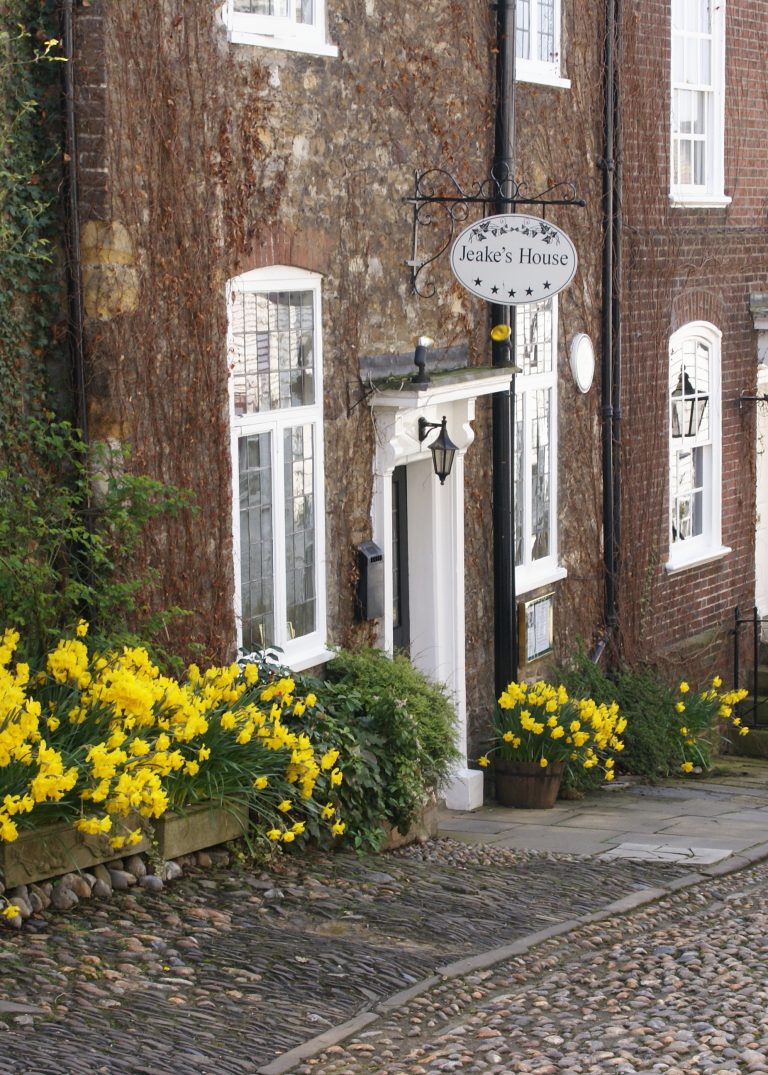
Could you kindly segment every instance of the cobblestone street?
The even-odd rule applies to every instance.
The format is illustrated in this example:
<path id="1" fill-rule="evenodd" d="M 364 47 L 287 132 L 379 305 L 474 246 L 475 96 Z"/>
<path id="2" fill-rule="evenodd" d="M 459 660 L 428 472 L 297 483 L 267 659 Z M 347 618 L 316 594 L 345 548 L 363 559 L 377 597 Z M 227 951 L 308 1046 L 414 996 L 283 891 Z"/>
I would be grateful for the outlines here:
<path id="1" fill-rule="evenodd" d="M 317 859 L 306 868 L 290 868 L 283 874 L 253 876 L 220 868 L 191 871 L 160 895 L 121 893 L 108 905 L 85 903 L 67 915 L 49 913 L 40 932 L 3 933 L 0 942 L 0 1072 L 4 1075 L 68 1075 L 82 1072 L 223 1075 L 253 1072 L 279 1054 L 434 973 L 435 968 L 595 910 L 645 886 L 674 881 L 686 871 L 678 865 L 623 862 L 611 865 L 578 858 L 466 846 L 446 841 L 365 861 L 346 854 Z"/>
<path id="2" fill-rule="evenodd" d="M 440 1072 L 535 1073 L 539 1075 L 651 1075 L 689 1075 L 768 1071 L 768 896 L 768 865 L 761 866 L 677 894 L 611 922 L 594 924 L 485 971 L 469 974 L 425 993 L 367 1032 L 297 1069 L 303 1075 L 434 1075 Z"/>
<path id="3" fill-rule="evenodd" d="M 115 893 L 111 901 L 85 900 L 67 914 L 48 910 L 0 934 L 0 1075 L 433 1075 L 447 1071 L 553 1075 L 646 1075 L 658 1072 L 686 1075 L 768 1071 L 768 768 L 738 760 L 720 782 L 626 789 L 618 794 L 559 803 L 550 811 L 502 811 L 491 805 L 472 815 L 446 814 L 440 824 L 445 837 L 370 859 L 347 853 L 286 857 L 268 871 L 251 871 L 219 854 L 203 855 L 160 894 L 136 887 Z M 547 852 L 529 846 L 546 839 Z"/>

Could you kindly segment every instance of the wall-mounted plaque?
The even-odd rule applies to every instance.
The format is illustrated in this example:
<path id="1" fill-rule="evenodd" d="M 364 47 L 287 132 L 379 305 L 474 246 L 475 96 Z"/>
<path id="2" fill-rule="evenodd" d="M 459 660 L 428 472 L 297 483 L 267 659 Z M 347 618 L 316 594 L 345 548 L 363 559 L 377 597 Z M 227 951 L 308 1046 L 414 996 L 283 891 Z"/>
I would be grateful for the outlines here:
<path id="1" fill-rule="evenodd" d="M 519 604 L 519 649 L 521 662 L 526 664 L 552 652 L 554 640 L 554 593 L 550 593 Z"/>

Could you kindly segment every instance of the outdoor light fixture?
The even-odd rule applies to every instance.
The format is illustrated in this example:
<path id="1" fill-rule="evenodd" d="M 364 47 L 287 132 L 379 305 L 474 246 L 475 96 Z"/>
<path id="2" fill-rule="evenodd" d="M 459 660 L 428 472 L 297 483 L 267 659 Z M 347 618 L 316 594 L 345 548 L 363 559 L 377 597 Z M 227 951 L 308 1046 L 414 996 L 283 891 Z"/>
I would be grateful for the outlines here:
<path id="1" fill-rule="evenodd" d="M 682 369 L 680 374 L 677 385 L 671 395 L 672 400 L 671 421 L 671 436 L 677 438 L 692 437 L 697 434 L 703 421 L 708 403 L 708 395 L 697 393 L 686 371 Z"/>
<path id="2" fill-rule="evenodd" d="M 442 486 L 451 471 L 457 447 L 447 435 L 446 419 L 444 415 L 440 424 L 429 422 L 423 417 L 419 418 L 418 427 L 419 442 L 422 442 L 426 437 L 430 429 L 439 429 L 440 431 L 435 439 L 429 446 L 432 453 L 434 470 Z"/>
<path id="3" fill-rule="evenodd" d="M 430 378 L 426 370 L 427 356 L 427 349 L 434 343 L 433 339 L 427 336 L 421 336 L 417 339 L 414 358 L 414 362 L 417 368 L 417 372 L 411 379 L 413 383 L 420 387 L 430 384 Z"/>

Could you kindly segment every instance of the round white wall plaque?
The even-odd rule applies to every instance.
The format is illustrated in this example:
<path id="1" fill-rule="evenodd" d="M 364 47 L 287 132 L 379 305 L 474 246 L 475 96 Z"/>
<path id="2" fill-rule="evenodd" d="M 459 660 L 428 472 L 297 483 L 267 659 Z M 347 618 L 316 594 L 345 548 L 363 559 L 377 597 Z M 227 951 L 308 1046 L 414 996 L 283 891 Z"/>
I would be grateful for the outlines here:
<path id="1" fill-rule="evenodd" d="M 594 347 L 590 338 L 586 333 L 580 333 L 573 337 L 570 348 L 570 363 L 572 372 L 576 385 L 582 393 L 586 393 L 592 385 L 595 369 L 595 356 Z"/>

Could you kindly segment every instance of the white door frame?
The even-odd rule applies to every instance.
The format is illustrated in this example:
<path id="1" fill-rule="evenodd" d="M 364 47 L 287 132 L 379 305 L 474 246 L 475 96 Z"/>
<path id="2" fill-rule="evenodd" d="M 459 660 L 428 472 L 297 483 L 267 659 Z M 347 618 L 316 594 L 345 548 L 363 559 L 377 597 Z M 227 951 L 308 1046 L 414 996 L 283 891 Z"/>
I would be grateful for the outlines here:
<path id="1" fill-rule="evenodd" d="M 392 546 L 392 473 L 397 465 L 408 466 L 408 505 L 411 647 L 413 664 L 434 680 L 446 684 L 458 712 L 457 743 L 461 756 L 444 797 L 450 809 L 472 810 L 483 805 L 483 773 L 468 767 L 465 663 L 464 468 L 464 457 L 474 438 L 473 425 L 476 398 L 510 389 L 510 373 L 501 369 L 475 369 L 440 375 L 426 388 L 418 389 L 406 382 L 401 390 L 383 389 L 370 398 L 376 434 L 372 512 L 373 539 L 385 553 L 385 614 L 379 625 L 379 643 L 391 654 L 393 625 Z M 418 441 L 419 418 L 438 424 L 445 415 L 448 433 L 458 448 L 451 473 L 442 487 L 434 473 L 429 446 L 437 431 Z"/>

